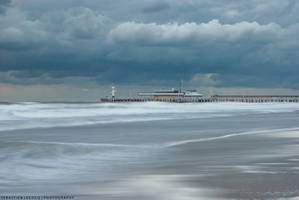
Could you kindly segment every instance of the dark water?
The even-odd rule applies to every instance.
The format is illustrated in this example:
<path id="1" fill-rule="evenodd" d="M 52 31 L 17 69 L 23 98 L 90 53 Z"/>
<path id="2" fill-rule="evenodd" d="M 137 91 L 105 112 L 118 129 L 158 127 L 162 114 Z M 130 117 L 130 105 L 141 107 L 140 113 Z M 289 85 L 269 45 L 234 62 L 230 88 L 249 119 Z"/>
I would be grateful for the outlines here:
<path id="1" fill-rule="evenodd" d="M 55 104 L 21 103 L 0 105 L 0 193 L 11 194 L 73 194 L 78 199 L 220 199 L 295 199 L 299 194 L 299 104 L 295 103 L 248 104 L 244 103 L 216 103 L 194 104 L 155 103 L 104 104 Z"/>

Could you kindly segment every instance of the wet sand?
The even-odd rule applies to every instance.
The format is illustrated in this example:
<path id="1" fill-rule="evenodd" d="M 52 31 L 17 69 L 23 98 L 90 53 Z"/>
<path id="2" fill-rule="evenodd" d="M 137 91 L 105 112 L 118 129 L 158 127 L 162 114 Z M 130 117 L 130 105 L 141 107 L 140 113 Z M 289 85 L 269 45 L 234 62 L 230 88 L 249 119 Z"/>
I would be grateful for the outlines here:
<path id="1" fill-rule="evenodd" d="M 136 199 L 140 198 L 145 199 L 292 199 L 299 196 L 299 131 L 277 131 L 261 134 L 243 135 L 211 141 L 197 142 L 192 142 L 172 147 L 172 152 L 179 159 L 171 160 L 161 160 L 161 164 L 157 167 L 151 169 L 153 174 L 149 173 L 145 175 L 127 179 L 111 184 L 106 191 L 106 195 L 100 195 L 101 198 L 108 199 L 112 198 L 119 199 Z"/>
<path id="2" fill-rule="evenodd" d="M 292 131 L 274 131 L 262 133 L 244 134 L 207 141 L 193 142 L 188 142 L 170 147 L 167 152 L 163 152 L 158 155 L 159 160 L 153 161 L 152 165 L 141 175 L 132 176 L 114 181 L 109 181 L 98 185 L 99 189 L 96 194 L 79 196 L 83 199 L 173 199 L 186 199 L 188 200 L 203 199 L 286 199 L 295 200 L 299 195 L 299 131 L 294 130 Z"/>

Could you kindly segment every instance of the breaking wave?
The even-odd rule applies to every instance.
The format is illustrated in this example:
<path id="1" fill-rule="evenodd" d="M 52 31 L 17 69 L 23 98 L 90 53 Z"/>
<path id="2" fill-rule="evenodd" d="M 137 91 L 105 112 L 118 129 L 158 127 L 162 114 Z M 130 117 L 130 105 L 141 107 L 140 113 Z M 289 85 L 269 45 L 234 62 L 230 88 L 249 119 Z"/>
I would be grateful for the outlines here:
<path id="1" fill-rule="evenodd" d="M 132 103 L 90 103 L 68 104 L 44 103 L 24 102 L 26 103 L 6 104 L 0 105 L 0 131 L 7 130 L 35 128 L 40 128 L 89 125 L 95 124 L 122 123 L 159 120 L 180 119 L 193 119 L 221 117 L 236 115 L 241 115 L 263 113 L 272 113 L 293 112 L 299 110 L 299 103 L 211 103 L 176 103 L 154 102 Z"/>

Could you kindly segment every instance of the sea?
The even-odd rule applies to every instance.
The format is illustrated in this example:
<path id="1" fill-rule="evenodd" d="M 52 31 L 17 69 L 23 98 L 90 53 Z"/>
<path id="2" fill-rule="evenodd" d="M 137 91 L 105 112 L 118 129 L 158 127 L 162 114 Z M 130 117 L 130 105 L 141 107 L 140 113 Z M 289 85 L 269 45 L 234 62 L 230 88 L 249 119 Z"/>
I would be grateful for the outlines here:
<path id="1" fill-rule="evenodd" d="M 249 103 L 227 102 L 193 103 L 143 102 L 119 103 L 53 103 L 22 102 L 18 103 L 0 103 L 0 198 L 4 195 L 8 196 L 21 195 L 27 196 L 70 195 L 75 199 L 87 199 L 164 200 L 255 199 L 299 200 L 299 103 Z"/>

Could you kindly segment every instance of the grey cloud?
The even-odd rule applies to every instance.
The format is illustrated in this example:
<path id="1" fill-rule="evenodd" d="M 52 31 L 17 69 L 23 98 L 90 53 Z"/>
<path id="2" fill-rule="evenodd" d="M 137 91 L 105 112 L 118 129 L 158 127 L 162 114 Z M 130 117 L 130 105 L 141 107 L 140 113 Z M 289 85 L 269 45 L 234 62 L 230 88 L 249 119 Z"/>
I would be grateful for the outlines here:
<path id="1" fill-rule="evenodd" d="M 296 4 L 296 0 L 288 0 L 288 4 L 282 12 L 281 15 L 283 15 L 290 14 L 293 9 L 295 8 Z"/>
<path id="2" fill-rule="evenodd" d="M 93 39 L 102 39 L 105 33 L 109 28 L 112 23 L 110 19 L 95 12 L 88 8 L 82 8 L 80 7 L 52 13 L 48 13 L 39 19 L 33 19 L 25 15 L 23 11 L 17 8 L 9 9 L 5 16 L 0 19 L 0 26 L 1 30 L 0 35 L 0 48 L 8 50 L 19 50 L 35 48 L 41 45 L 47 45 L 48 47 L 55 46 L 72 47 L 73 44 L 77 43 L 77 40 L 84 39 L 90 40 Z"/>
<path id="3" fill-rule="evenodd" d="M 4 13 L 8 5 L 9 6 L 11 4 L 11 0 L 0 0 L 0 14 Z"/>
<path id="4" fill-rule="evenodd" d="M 246 86 L 254 85 L 256 87 L 263 85 L 269 87 L 285 86 L 286 87 L 298 87 L 294 76 L 289 73 L 298 74 L 298 70 L 292 66 L 299 61 L 294 50 L 299 48 L 299 42 L 295 39 L 294 34 L 298 33 L 299 26 L 295 24 L 291 26 L 283 28 L 276 23 L 262 24 L 255 22 L 241 22 L 233 24 L 222 24 L 217 20 L 213 20 L 207 23 L 185 23 L 181 24 L 175 23 L 162 24 L 152 23 L 148 24 L 132 22 L 123 23 L 119 25 L 109 33 L 109 39 L 118 45 L 123 43 L 126 48 L 125 52 L 118 52 L 118 56 L 113 57 L 114 60 L 125 57 L 126 59 L 139 60 L 143 65 L 149 62 L 156 66 L 156 62 L 162 63 L 164 74 L 170 74 L 178 79 L 180 75 L 187 79 L 197 79 L 198 84 L 222 86 L 233 86 L 234 84 Z M 214 74 L 210 78 L 205 75 Z M 157 69 L 157 73 L 163 70 Z"/>
<path id="5" fill-rule="evenodd" d="M 103 33 L 105 28 L 107 28 L 107 24 L 112 22 L 109 18 L 108 18 L 95 12 L 88 8 L 77 8 L 75 9 L 69 10 L 64 18 L 63 25 L 65 27 L 64 32 L 69 34 L 73 37 L 77 39 L 92 39 Z"/>
<path id="6" fill-rule="evenodd" d="M 135 42 L 161 44 L 165 43 L 170 45 L 179 42 L 206 40 L 210 40 L 233 41 L 251 37 L 256 37 L 257 41 L 261 39 L 266 40 L 273 37 L 281 35 L 283 33 L 283 29 L 278 24 L 272 23 L 262 25 L 256 22 L 246 22 L 246 21 L 233 24 L 221 24 L 218 20 L 214 19 L 207 23 L 186 23 L 180 24 L 176 23 L 160 24 L 152 23 L 148 24 L 132 22 L 123 23 L 119 25 L 109 33 L 109 39 L 118 42 Z"/>
<path id="7" fill-rule="evenodd" d="M 19 50 L 36 47 L 40 42 L 46 40 L 47 36 L 47 32 L 43 29 L 42 23 L 38 20 L 34 20 L 34 21 L 26 19 L 26 15 L 18 9 L 9 9 L 5 16 L 0 17 L 0 29 L 1 27 L 0 36 L 0 48 L 8 50 Z"/>
<path id="8" fill-rule="evenodd" d="M 191 80 L 194 84 L 220 86 L 291 87 L 298 87 L 299 63 L 298 55 L 299 43 L 298 35 L 299 31 L 298 6 L 294 1 L 268 0 L 225 0 L 211 0 L 180 0 L 166 1 L 130 0 L 125 2 L 120 0 L 111 1 L 107 0 L 96 1 L 92 0 L 70 0 L 58 1 L 14 0 L 12 5 L 5 4 L 6 12 L 0 16 L 0 71 L 10 73 L 0 78 L 2 82 L 9 82 L 15 84 L 32 84 L 36 83 L 47 84 L 69 81 L 69 77 L 84 77 L 99 84 L 117 82 L 121 84 L 132 83 L 142 84 L 148 82 L 152 84 L 156 82 L 166 84 L 175 82 L 179 79 Z M 283 11 L 288 13 L 280 15 Z"/>
<path id="9" fill-rule="evenodd" d="M 151 13 L 158 12 L 169 9 L 170 7 L 170 6 L 167 2 L 163 2 L 164 1 L 160 2 L 156 2 L 153 4 L 148 6 L 143 9 L 143 12 L 147 13 Z"/>

